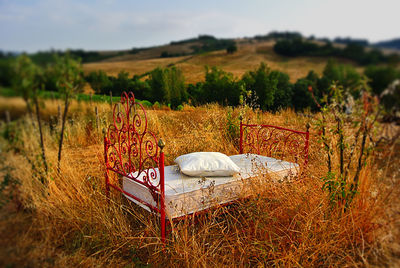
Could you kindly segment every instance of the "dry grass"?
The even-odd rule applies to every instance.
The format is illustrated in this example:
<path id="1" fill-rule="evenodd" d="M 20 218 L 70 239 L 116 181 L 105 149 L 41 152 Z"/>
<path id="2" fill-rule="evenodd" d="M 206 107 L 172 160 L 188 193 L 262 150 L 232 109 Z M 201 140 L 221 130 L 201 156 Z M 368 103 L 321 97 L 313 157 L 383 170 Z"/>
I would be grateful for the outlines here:
<path id="1" fill-rule="evenodd" d="M 45 127 L 46 152 L 51 169 L 44 184 L 39 179 L 40 164 L 38 134 L 27 115 L 13 124 L 13 142 L 2 140 L 1 154 L 12 177 L 19 181 L 15 199 L 1 210 L 0 241 L 0 267 L 5 265 L 45 267 L 81 266 L 122 267 L 149 264 L 156 266 L 218 266 L 356 266 L 387 261 L 385 246 L 390 239 L 395 239 L 395 235 L 388 232 L 391 223 L 398 219 L 394 207 L 389 214 L 390 204 L 395 204 L 398 188 L 397 179 L 387 180 L 398 171 L 390 171 L 391 166 L 379 170 L 374 162 L 362 170 L 360 192 L 349 210 L 345 214 L 342 208 L 331 208 L 319 178 L 326 173 L 324 155 L 313 132 L 311 142 L 310 169 L 297 183 L 274 183 L 265 176 L 255 186 L 255 197 L 228 207 L 217 208 L 198 218 L 175 222 L 165 247 L 160 243 L 158 226 L 156 218 L 133 205 L 118 194 L 112 195 L 111 201 L 107 202 L 104 195 L 103 147 L 101 130 L 110 121 L 110 108 L 108 104 L 98 104 L 101 124 L 98 129 L 94 124 L 93 105 L 73 103 L 72 120 L 68 122 L 60 175 L 55 172 L 57 152 L 57 124 Z M 226 136 L 226 109 L 216 104 L 197 108 L 186 106 L 183 111 L 148 110 L 149 127 L 166 141 L 166 164 L 171 164 L 176 156 L 193 151 L 218 151 L 228 154 L 237 153 L 237 145 Z M 246 117 L 253 122 L 265 122 L 303 130 L 310 118 L 296 115 L 293 111 L 287 110 L 276 114 L 260 113 L 245 109 Z M 52 119 L 57 113 L 57 103 L 47 102 L 43 117 Z M 396 151 L 392 149 L 382 150 L 382 154 Z M 233 114 L 237 115 L 239 111 L 234 109 Z M 385 159 L 388 155 L 376 156 Z M 390 196 L 388 188 L 394 191 Z"/>

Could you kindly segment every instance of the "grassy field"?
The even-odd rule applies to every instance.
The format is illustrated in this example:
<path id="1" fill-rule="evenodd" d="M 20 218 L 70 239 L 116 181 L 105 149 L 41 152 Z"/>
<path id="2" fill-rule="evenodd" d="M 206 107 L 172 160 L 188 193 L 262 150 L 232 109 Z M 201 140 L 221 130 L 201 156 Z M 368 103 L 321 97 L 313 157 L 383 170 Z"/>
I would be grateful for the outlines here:
<path id="1" fill-rule="evenodd" d="M 5 119 L 5 111 L 13 111 L 11 114 L 11 118 L 17 118 L 21 116 L 25 111 L 25 104 L 23 100 L 18 96 L 14 90 L 8 88 L 4 88 L 0 87 L 0 119 Z M 54 114 L 58 109 L 58 105 L 61 109 L 63 103 L 59 101 L 62 97 L 59 92 L 41 91 L 39 94 L 40 98 L 44 100 L 49 100 L 43 107 L 45 111 L 52 111 Z M 106 103 L 110 104 L 110 96 L 104 95 L 92 94 L 78 93 L 75 97 L 76 103 L 85 102 L 89 102 L 89 105 L 93 104 L 93 108 L 99 104 Z M 146 107 L 150 107 L 153 105 L 147 101 L 136 100 Z M 112 103 L 120 102 L 120 96 L 112 96 Z M 49 114 L 49 113 L 42 112 L 47 119 Z M 79 104 L 76 109 L 80 109 L 81 107 Z"/>
<path id="2" fill-rule="evenodd" d="M 252 110 L 247 107 L 225 108 L 214 104 L 198 107 L 184 106 L 183 111 L 148 110 L 149 128 L 165 140 L 166 165 L 171 165 L 176 156 L 195 151 L 218 151 L 230 155 L 238 152 L 237 136 L 228 134 L 227 124 L 237 125 L 239 112 L 254 123 L 266 123 L 304 130 L 306 123 L 311 123 L 310 164 L 306 172 L 294 183 L 274 183 L 266 176 L 261 180 L 253 198 L 236 204 L 234 209 L 218 208 L 199 218 L 197 224 L 191 224 L 191 218 L 175 224 L 166 246 L 160 242 L 158 225 L 155 217 L 136 207 L 116 193 L 108 203 L 104 192 L 104 177 L 102 131 L 111 121 L 110 104 L 102 103 L 73 102 L 67 126 L 60 173 L 56 171 L 59 124 L 55 119 L 59 100 L 46 100 L 42 116 L 45 120 L 45 147 L 50 169 L 46 176 L 41 163 L 37 125 L 26 115 L 24 102 L 17 98 L 0 98 L 0 108 L 8 104 L 13 122 L 1 125 L 0 170 L 3 178 L 0 217 L 0 267 L 60 267 L 69 266 L 94 267 L 176 266 L 181 267 L 216 266 L 283 266 L 287 267 L 395 265 L 399 236 L 399 169 L 398 143 L 386 144 L 374 152 L 367 165 L 361 171 L 359 192 L 350 207 L 345 213 L 342 206 L 331 207 L 321 179 L 327 173 L 326 158 L 322 145 L 318 141 L 317 120 L 320 115 L 299 115 L 288 109 L 274 114 Z M 353 138 L 355 129 L 349 121 L 345 127 L 346 137 Z M 99 109 L 99 125 L 95 124 L 94 105 Z M 376 133 L 383 133 L 383 125 L 376 124 Z M 338 166 L 338 158 L 335 152 L 334 164 Z"/>
<path id="3" fill-rule="evenodd" d="M 243 41 L 238 43 L 238 51 L 233 54 L 227 54 L 225 50 L 206 53 L 198 55 L 187 56 L 168 58 L 160 58 L 158 52 L 149 53 L 141 57 L 130 55 L 123 56 L 101 62 L 84 64 L 84 69 L 86 73 L 98 70 L 103 70 L 109 74 L 116 76 L 119 72 L 123 70 L 128 72 L 132 75 L 145 73 L 159 66 L 164 67 L 174 65 L 182 69 L 187 83 L 195 83 L 204 80 L 205 65 L 221 67 L 224 70 L 233 73 L 235 77 L 239 78 L 247 71 L 255 69 L 261 62 L 265 62 L 270 68 L 288 73 L 293 83 L 299 78 L 306 76 L 309 71 L 314 70 L 320 75 L 328 60 L 327 58 L 311 57 L 303 57 L 289 58 L 280 56 L 273 52 L 274 41 L 268 41 L 258 42 L 254 41 L 251 43 Z M 341 62 L 349 63 L 349 61 L 341 60 Z"/>

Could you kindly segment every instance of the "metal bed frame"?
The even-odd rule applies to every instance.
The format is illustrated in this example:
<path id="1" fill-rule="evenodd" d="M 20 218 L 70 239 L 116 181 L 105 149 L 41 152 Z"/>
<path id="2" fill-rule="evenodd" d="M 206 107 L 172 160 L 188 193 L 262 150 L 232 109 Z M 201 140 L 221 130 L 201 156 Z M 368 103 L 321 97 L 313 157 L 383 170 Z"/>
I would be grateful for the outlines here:
<path id="1" fill-rule="evenodd" d="M 156 135 L 148 129 L 147 115 L 143 105 L 136 101 L 133 92 L 121 94 L 121 102 L 113 106 L 113 121 L 108 128 L 105 134 L 104 139 L 105 183 L 105 192 L 108 199 L 111 187 L 146 206 L 160 217 L 161 240 L 165 243 L 166 235 L 166 210 L 165 197 L 164 154 L 163 149 L 165 145 L 162 139 L 157 139 Z M 288 154 L 292 161 L 298 163 L 302 159 L 305 166 L 308 160 L 309 136 L 309 124 L 305 132 L 269 125 L 244 124 L 241 117 L 240 124 L 240 134 L 239 153 L 254 153 L 267 156 L 277 156 L 281 158 Z M 157 206 L 152 205 L 145 201 L 123 190 L 118 182 L 112 179 L 112 174 L 130 179 L 148 188 Z"/>

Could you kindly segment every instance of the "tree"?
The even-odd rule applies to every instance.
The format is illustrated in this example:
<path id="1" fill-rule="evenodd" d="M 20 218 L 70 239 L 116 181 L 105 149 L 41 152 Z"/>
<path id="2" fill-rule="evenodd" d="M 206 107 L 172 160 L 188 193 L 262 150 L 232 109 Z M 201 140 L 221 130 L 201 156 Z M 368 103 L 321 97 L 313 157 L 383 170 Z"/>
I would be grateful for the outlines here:
<path id="1" fill-rule="evenodd" d="M 13 61 L 12 59 L 4 58 L 0 58 L 0 85 L 7 87 L 12 86 L 12 82 L 14 77 Z"/>
<path id="2" fill-rule="evenodd" d="M 143 81 L 139 79 L 141 79 L 141 76 L 137 75 L 134 75 L 132 78 L 131 85 L 132 91 L 134 94 L 136 98 L 141 99 L 141 100 L 146 99 L 146 96 L 148 96 L 150 91 L 150 87 L 147 81 Z"/>
<path id="3" fill-rule="evenodd" d="M 237 51 L 237 47 L 236 44 L 231 44 L 233 45 L 229 45 L 226 50 L 228 54 L 232 54 L 236 52 Z"/>
<path id="4" fill-rule="evenodd" d="M 150 86 L 150 89 L 149 94 L 147 97 L 151 102 L 158 101 L 165 103 L 168 103 L 169 99 L 169 91 L 166 85 L 165 73 L 164 72 L 162 68 L 158 67 L 157 68 L 151 71 L 149 75 L 149 79 L 147 81 Z"/>
<path id="5" fill-rule="evenodd" d="M 383 92 L 383 90 L 387 88 L 391 82 L 398 78 L 400 78 L 400 72 L 395 69 L 395 68 L 388 66 L 378 66 L 373 65 L 369 66 L 365 69 L 364 74 L 370 79 L 369 84 L 371 87 L 374 94 L 379 95 Z"/>
<path id="6" fill-rule="evenodd" d="M 350 43 L 342 50 L 341 54 L 342 56 L 356 61 L 356 62 L 363 63 L 365 56 L 365 48 L 363 45 L 355 43 Z"/>
<path id="7" fill-rule="evenodd" d="M 202 101 L 203 103 L 210 102 L 217 102 L 223 104 L 235 106 L 239 104 L 240 96 L 242 93 L 242 86 L 240 81 L 235 81 L 232 73 L 226 72 L 221 69 L 214 67 L 210 68 L 206 66 L 205 81 L 202 85 L 203 96 Z"/>
<path id="8" fill-rule="evenodd" d="M 271 70 L 264 64 L 266 63 L 261 63 L 257 70 L 248 72 L 243 76 L 242 80 L 245 85 L 246 91 L 250 91 L 255 92 L 256 96 L 258 97 L 258 101 L 261 109 L 266 110 L 272 108 L 274 104 L 274 100 L 276 89 L 277 91 L 278 79 L 271 74 Z"/>
<path id="9" fill-rule="evenodd" d="M 31 61 L 31 60 L 27 55 L 23 54 L 17 58 L 14 68 L 15 75 L 15 79 L 13 81 L 13 87 L 22 97 L 26 103 L 28 112 L 32 118 L 32 112 L 31 108 L 30 101 L 33 101 L 35 108 L 36 116 L 39 130 L 40 138 L 40 143 L 42 151 L 42 158 L 46 174 L 48 169 L 45 151 L 43 134 L 41 122 L 40 117 L 40 107 L 38 97 L 39 88 L 43 86 L 43 73 L 41 69 Z"/>
<path id="10" fill-rule="evenodd" d="M 28 113 L 32 116 L 32 109 L 30 101 L 32 97 L 34 91 L 39 85 L 37 79 L 38 71 L 37 67 L 26 54 L 22 54 L 22 55 L 18 57 L 14 65 L 14 70 L 15 76 L 12 82 L 12 88 L 22 97 L 26 104 Z"/>
<path id="11" fill-rule="evenodd" d="M 359 93 L 358 90 L 362 84 L 362 78 L 355 68 L 350 65 L 338 64 L 333 60 L 329 60 L 323 71 L 323 75 L 322 79 L 326 81 L 324 83 L 327 88 L 321 89 L 325 92 L 328 91 L 332 83 L 336 83 L 344 87 L 345 91 L 349 91 L 353 96 L 358 98 Z"/>
<path id="12" fill-rule="evenodd" d="M 93 71 L 88 74 L 85 78 L 85 79 L 91 86 L 94 91 L 99 94 L 108 94 L 111 89 L 112 91 L 113 86 L 112 82 L 107 75 L 103 70 L 99 70 L 97 71 Z"/>
<path id="13" fill-rule="evenodd" d="M 173 109 L 177 108 L 183 102 L 187 100 L 187 94 L 186 87 L 184 81 L 184 77 L 182 71 L 176 67 L 166 68 L 164 69 L 159 67 L 150 72 L 147 82 L 150 87 L 147 97 L 153 102 L 158 101 L 168 104 L 170 104 Z"/>
<path id="14" fill-rule="evenodd" d="M 387 89 L 384 90 L 380 96 L 381 102 L 383 105 L 386 111 L 392 116 L 396 116 L 396 115 L 400 110 L 400 80 L 398 79 L 397 79 L 390 84 Z"/>
<path id="15" fill-rule="evenodd" d="M 125 91 L 133 91 L 132 88 L 132 81 L 129 77 L 129 73 L 125 71 L 120 71 L 118 74 L 117 78 L 114 78 L 113 81 L 113 88 L 112 93 L 115 95 L 120 95 Z"/>
<path id="16" fill-rule="evenodd" d="M 203 87 L 204 83 L 202 82 L 198 82 L 195 84 L 189 84 L 187 88 L 188 98 L 189 98 L 191 103 L 195 105 L 203 104 L 206 103 L 203 92 Z"/>
<path id="17" fill-rule="evenodd" d="M 317 108 L 312 96 L 308 89 L 313 83 L 313 81 L 311 81 L 305 78 L 302 78 L 297 80 L 293 87 L 293 91 L 292 102 L 295 109 L 296 110 L 303 110 L 303 109 L 311 107 L 311 109 L 315 110 Z"/>
<path id="18" fill-rule="evenodd" d="M 58 171 L 60 171 L 60 165 L 62 149 L 63 140 L 66 120 L 69 106 L 69 101 L 74 95 L 82 90 L 84 84 L 82 67 L 80 61 L 72 59 L 68 53 L 65 56 L 61 57 L 56 56 L 54 69 L 57 76 L 57 86 L 64 100 L 64 109 L 62 119 L 62 126 L 60 136 L 58 155 Z"/>
<path id="19" fill-rule="evenodd" d="M 166 75 L 169 86 L 170 94 L 170 100 L 171 106 L 174 110 L 175 109 L 185 101 L 187 101 L 187 94 L 184 77 L 182 71 L 176 67 L 172 67 L 165 70 L 167 74 L 168 75 Z"/>
<path id="20" fill-rule="evenodd" d="M 290 82 L 290 80 L 289 76 L 285 73 L 278 71 L 272 71 L 270 75 L 271 76 L 273 80 L 277 80 L 277 84 L 274 96 L 274 102 L 271 108 L 276 111 L 277 110 L 283 108 L 290 107 L 292 104 L 293 86 Z"/>

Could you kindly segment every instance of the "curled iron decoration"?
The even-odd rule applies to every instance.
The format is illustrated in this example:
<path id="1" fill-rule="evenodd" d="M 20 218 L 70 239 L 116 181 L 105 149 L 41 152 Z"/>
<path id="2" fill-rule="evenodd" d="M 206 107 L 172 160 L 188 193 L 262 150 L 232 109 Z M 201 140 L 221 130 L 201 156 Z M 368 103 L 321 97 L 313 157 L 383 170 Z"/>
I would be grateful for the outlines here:
<path id="1" fill-rule="evenodd" d="M 306 139 L 305 133 L 299 131 L 295 131 L 264 125 L 243 125 L 243 140 L 242 144 L 243 148 L 243 152 L 259 154 L 295 162 L 297 163 L 299 159 L 303 159 L 307 154 L 305 145 Z"/>
<path id="2" fill-rule="evenodd" d="M 106 145 L 105 150 L 107 159 L 106 164 L 107 169 L 115 172 L 120 175 L 124 176 L 144 185 L 149 188 L 155 199 L 159 191 L 159 175 L 157 167 L 159 168 L 159 149 L 157 145 L 157 139 L 155 135 L 147 129 L 148 124 L 146 111 L 142 105 L 136 101 L 132 92 L 128 93 L 122 92 L 120 103 L 114 105 L 113 110 L 113 120 L 108 128 L 106 136 Z"/>

